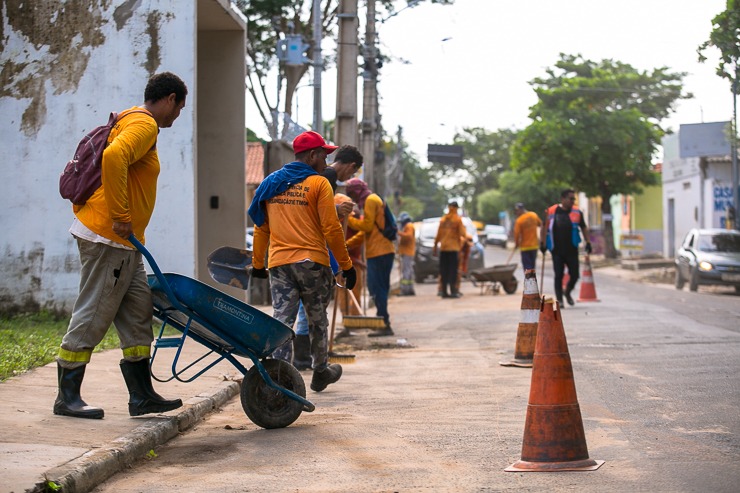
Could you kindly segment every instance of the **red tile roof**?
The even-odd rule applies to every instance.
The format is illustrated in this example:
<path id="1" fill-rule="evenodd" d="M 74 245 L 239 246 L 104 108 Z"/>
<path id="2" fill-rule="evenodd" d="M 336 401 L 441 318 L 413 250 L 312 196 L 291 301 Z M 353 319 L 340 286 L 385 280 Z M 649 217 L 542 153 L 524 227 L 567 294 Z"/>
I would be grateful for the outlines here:
<path id="1" fill-rule="evenodd" d="M 264 148 L 262 143 L 258 142 L 247 142 L 245 152 L 246 156 L 245 169 L 246 185 L 258 185 L 264 180 Z"/>

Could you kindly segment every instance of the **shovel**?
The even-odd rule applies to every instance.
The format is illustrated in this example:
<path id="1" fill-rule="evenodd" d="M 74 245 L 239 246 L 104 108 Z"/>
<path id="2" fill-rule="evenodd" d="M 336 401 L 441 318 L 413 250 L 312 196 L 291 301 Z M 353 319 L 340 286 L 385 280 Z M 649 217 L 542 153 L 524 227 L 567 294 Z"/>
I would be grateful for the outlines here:
<path id="1" fill-rule="evenodd" d="M 245 290 L 248 288 L 251 271 L 251 266 L 252 252 L 248 250 L 225 246 L 214 250 L 207 258 L 207 265 L 209 273 L 214 280 L 223 284 Z"/>

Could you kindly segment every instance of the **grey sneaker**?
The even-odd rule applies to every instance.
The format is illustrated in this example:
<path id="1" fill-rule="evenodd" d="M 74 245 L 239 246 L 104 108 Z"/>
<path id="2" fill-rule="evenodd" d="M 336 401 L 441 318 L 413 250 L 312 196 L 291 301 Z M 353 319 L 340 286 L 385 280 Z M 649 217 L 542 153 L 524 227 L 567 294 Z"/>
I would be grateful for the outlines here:
<path id="1" fill-rule="evenodd" d="M 338 364 L 331 364 L 321 370 L 314 370 L 310 388 L 316 392 L 321 392 L 329 385 L 338 381 L 342 374 L 342 367 Z"/>

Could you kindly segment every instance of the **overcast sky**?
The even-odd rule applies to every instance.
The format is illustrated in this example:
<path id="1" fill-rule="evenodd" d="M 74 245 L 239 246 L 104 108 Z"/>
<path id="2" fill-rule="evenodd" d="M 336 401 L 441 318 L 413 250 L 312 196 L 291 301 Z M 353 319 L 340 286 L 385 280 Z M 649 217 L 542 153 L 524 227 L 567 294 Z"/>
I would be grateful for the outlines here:
<path id="1" fill-rule="evenodd" d="M 504 128 L 522 129 L 528 125 L 529 107 L 536 103 L 536 96 L 528 82 L 541 75 L 559 59 L 559 53 L 580 54 L 591 60 L 614 59 L 646 71 L 666 65 L 672 71 L 689 73 L 684 80 L 685 90 L 694 94 L 695 98 L 680 102 L 675 113 L 664 123 L 676 130 L 680 124 L 731 120 L 732 98 L 728 82 L 714 74 L 719 52 L 712 51 L 706 64 L 697 63 L 696 47 L 709 37 L 712 17 L 725 9 L 725 0 L 623 0 L 619 2 L 600 0 L 457 0 L 453 6 L 438 6 L 423 2 L 377 24 L 380 49 L 395 60 L 381 68 L 379 84 L 381 121 L 387 133 L 394 134 L 400 124 L 412 151 L 425 163 L 428 143 L 450 144 L 456 131 L 475 126 L 493 130 Z M 335 112 L 336 71 L 329 70 L 323 74 L 322 109 L 324 119 L 332 119 Z M 303 87 L 298 93 L 297 121 L 308 128 L 312 118 L 312 90 Z M 261 127 L 257 113 L 248 109 L 247 118 L 251 127 Z M 325 39 L 323 50 L 333 49 L 333 42 Z M 360 37 L 364 39 L 364 21 L 360 28 Z M 360 0 L 362 18 L 366 1 Z M 408 60 L 406 65 L 396 59 Z"/>

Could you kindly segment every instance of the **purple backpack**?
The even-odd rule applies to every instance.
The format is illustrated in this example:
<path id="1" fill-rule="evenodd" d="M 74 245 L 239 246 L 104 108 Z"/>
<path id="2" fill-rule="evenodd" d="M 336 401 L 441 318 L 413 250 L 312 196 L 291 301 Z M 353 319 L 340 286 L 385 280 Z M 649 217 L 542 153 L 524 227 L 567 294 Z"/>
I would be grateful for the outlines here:
<path id="1" fill-rule="evenodd" d="M 84 205 L 97 189 L 102 185 L 101 170 L 103 151 L 107 147 L 109 135 L 112 129 L 119 120 L 118 113 L 112 112 L 107 124 L 96 127 L 84 136 L 78 145 L 73 158 L 66 165 L 59 181 L 59 190 L 62 198 L 70 200 L 74 205 Z M 121 118 L 133 113 L 149 113 L 145 111 L 134 110 L 125 114 Z"/>

